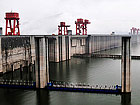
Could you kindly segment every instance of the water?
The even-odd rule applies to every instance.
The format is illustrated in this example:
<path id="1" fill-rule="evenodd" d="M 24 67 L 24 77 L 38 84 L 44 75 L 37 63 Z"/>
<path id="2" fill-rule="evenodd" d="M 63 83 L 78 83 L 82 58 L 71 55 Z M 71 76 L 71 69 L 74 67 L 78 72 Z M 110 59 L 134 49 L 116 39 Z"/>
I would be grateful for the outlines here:
<path id="1" fill-rule="evenodd" d="M 9 89 L 0 88 L 0 105 L 139 105 L 140 103 L 139 98 L 140 100 L 140 75 L 139 77 L 140 72 L 139 67 L 140 69 L 140 61 L 138 60 L 132 60 L 131 64 L 132 86 L 131 102 L 130 104 L 126 103 L 126 104 L 121 102 L 122 100 L 120 95 L 101 94 L 89 93 L 68 92 L 64 92 L 41 90 L 29 90 Z M 103 58 L 93 59 L 95 58 L 83 58 L 85 59 L 79 58 L 72 58 L 69 62 L 55 63 L 50 63 L 50 78 L 51 80 L 64 81 L 76 83 L 80 83 L 80 82 L 89 84 L 108 85 L 116 85 L 116 84 L 120 85 L 121 79 L 121 62 L 120 60 L 116 60 Z M 140 55 L 139 53 L 140 51 L 139 46 L 135 45 L 133 46 L 132 55 Z M 110 52 L 119 54 L 121 52 L 118 50 L 113 50 Z M 17 75 L 15 75 L 14 78 L 18 79 Z M 9 78 L 9 76 L 5 77 L 3 78 Z M 18 71 L 16 71 L 17 73 L 18 75 Z"/>

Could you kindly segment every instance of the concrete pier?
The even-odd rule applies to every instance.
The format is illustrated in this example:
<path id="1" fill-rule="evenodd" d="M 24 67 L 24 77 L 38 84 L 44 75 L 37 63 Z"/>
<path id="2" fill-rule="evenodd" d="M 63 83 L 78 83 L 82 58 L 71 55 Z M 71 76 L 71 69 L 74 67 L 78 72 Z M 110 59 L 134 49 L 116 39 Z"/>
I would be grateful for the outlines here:
<path id="1" fill-rule="evenodd" d="M 131 76 L 130 67 L 131 58 L 130 51 L 130 41 L 131 37 L 127 36 L 129 37 L 122 37 L 122 53 L 121 68 L 121 80 L 122 92 L 125 93 L 130 93 L 131 91 L 131 83 L 130 74 Z"/>
<path id="2" fill-rule="evenodd" d="M 31 50 L 31 63 L 34 64 L 35 58 L 35 37 L 34 36 L 30 36 L 30 40 Z"/>
<path id="3" fill-rule="evenodd" d="M 66 45 L 65 36 L 60 36 L 58 37 L 59 47 L 59 61 L 65 61 L 66 59 Z"/>
<path id="4" fill-rule="evenodd" d="M 59 40 L 57 35 L 55 38 L 49 38 L 48 41 L 49 57 L 49 61 L 52 62 L 59 62 Z"/>
<path id="5" fill-rule="evenodd" d="M 36 67 L 35 65 L 36 75 L 36 88 L 45 88 L 46 85 L 49 81 L 48 65 L 48 39 L 44 37 L 40 37 L 42 38 L 35 38 L 35 45 L 36 59 L 36 65 L 35 63 Z"/>
<path id="6" fill-rule="evenodd" d="M 53 63 L 54 62 L 59 62 L 60 61 L 59 56 L 59 40 L 58 35 L 54 41 L 54 54 L 51 54 L 55 56 L 53 57 L 54 59 Z M 50 60 L 49 59 L 49 61 L 50 61 Z"/>
<path id="7" fill-rule="evenodd" d="M 61 39 L 62 43 L 61 41 L 61 50 L 62 48 L 61 52 L 62 50 L 61 54 L 62 58 L 61 57 L 60 61 L 65 61 L 66 59 L 66 45 L 65 36 L 62 36 Z"/>
<path id="8" fill-rule="evenodd" d="M 71 39 L 70 41 L 71 37 L 70 35 L 69 37 L 67 36 L 65 37 L 66 45 L 66 60 L 70 60 L 71 58 Z"/>
<path id="9" fill-rule="evenodd" d="M 86 51 L 85 51 L 87 54 L 91 54 L 92 52 L 92 39 L 91 35 L 88 35 L 87 39 L 86 40 Z"/>

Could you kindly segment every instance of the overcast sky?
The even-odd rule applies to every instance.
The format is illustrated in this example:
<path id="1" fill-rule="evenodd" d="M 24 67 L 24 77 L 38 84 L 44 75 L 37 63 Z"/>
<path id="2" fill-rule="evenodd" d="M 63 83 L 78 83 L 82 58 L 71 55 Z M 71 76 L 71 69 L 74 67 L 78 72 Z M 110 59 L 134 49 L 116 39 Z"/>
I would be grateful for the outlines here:
<path id="1" fill-rule="evenodd" d="M 113 31 L 119 34 L 124 34 L 129 32 L 131 27 L 133 27 L 140 28 L 140 0 L 0 0 L 0 27 L 3 27 L 5 32 L 5 24 L 6 24 L 4 19 L 5 15 L 6 12 L 10 12 L 11 10 L 14 12 L 18 12 L 20 16 L 20 24 L 21 34 L 57 34 L 57 27 L 60 21 L 65 21 L 66 23 L 67 24 L 72 26 L 68 29 L 73 29 L 73 34 L 75 34 L 75 20 L 78 18 L 89 19 L 91 23 L 88 27 L 88 33 L 91 34 L 96 34 L 94 33 L 103 34 L 109 34 Z"/>

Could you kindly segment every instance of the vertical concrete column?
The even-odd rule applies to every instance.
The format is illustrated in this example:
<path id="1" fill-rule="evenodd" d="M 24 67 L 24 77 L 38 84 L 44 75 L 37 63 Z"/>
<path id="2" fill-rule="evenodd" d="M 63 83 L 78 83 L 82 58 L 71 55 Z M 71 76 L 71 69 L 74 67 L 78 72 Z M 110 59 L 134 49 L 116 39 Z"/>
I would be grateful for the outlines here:
<path id="1" fill-rule="evenodd" d="M 80 50 L 79 52 L 80 46 L 80 42 L 79 38 L 76 38 L 76 45 L 75 49 L 76 47 L 75 51 L 76 49 L 76 54 L 79 54 Z"/>
<path id="2" fill-rule="evenodd" d="M 114 36 L 114 41 L 115 41 L 114 46 L 116 49 L 117 45 L 116 47 L 117 43 L 117 36 Z"/>
<path id="3" fill-rule="evenodd" d="M 98 42 L 98 36 L 96 36 L 96 51 L 98 54 L 98 44 L 99 40 Z"/>
<path id="4" fill-rule="evenodd" d="M 113 45 L 114 41 L 114 36 L 112 36 L 111 39 L 111 49 L 115 48 L 114 47 Z"/>
<path id="5" fill-rule="evenodd" d="M 71 36 L 69 36 L 69 59 L 71 59 Z"/>
<path id="6" fill-rule="evenodd" d="M 120 47 L 120 42 L 121 44 L 120 37 L 120 36 L 117 36 L 117 47 Z"/>
<path id="7" fill-rule="evenodd" d="M 103 36 L 103 50 L 107 49 L 106 48 L 106 38 L 107 37 Z"/>
<path id="8" fill-rule="evenodd" d="M 99 36 L 97 36 L 97 48 L 98 50 L 97 50 L 99 54 L 99 45 L 100 45 L 99 42 Z"/>
<path id="9" fill-rule="evenodd" d="M 66 36 L 65 39 L 66 37 L 65 43 L 66 41 L 66 60 L 72 59 L 71 58 L 71 44 L 70 40 L 71 36 Z"/>
<path id="10" fill-rule="evenodd" d="M 98 39 L 99 43 L 98 41 L 98 47 L 99 45 L 98 50 L 100 54 L 101 49 L 101 45 L 100 47 L 101 43 L 101 37 L 99 35 Z"/>
<path id="11" fill-rule="evenodd" d="M 82 47 L 82 42 L 83 38 L 79 38 L 78 42 L 79 46 L 78 50 L 78 54 L 83 54 Z"/>
<path id="12" fill-rule="evenodd" d="M 48 44 L 48 38 L 45 38 L 46 46 L 46 81 L 48 84 L 49 80 L 49 60 L 48 51 L 49 53 Z"/>
<path id="13" fill-rule="evenodd" d="M 116 48 L 117 41 L 117 37 L 115 35 L 114 37 L 114 48 Z"/>
<path id="14" fill-rule="evenodd" d="M 0 36 L 0 73 L 3 73 L 2 64 L 2 47 L 1 40 L 2 38 Z"/>
<path id="15" fill-rule="evenodd" d="M 59 58 L 59 41 L 58 36 L 55 36 L 55 43 L 54 41 L 55 47 L 54 51 L 55 55 L 54 53 L 55 59 L 54 63 L 55 62 L 59 62 L 60 61 Z"/>
<path id="16" fill-rule="evenodd" d="M 34 36 L 30 36 L 30 40 L 31 50 L 31 60 L 32 58 L 31 63 L 34 64 L 35 56 L 35 37 Z"/>
<path id="17" fill-rule="evenodd" d="M 92 36 L 91 35 L 87 36 L 89 37 L 89 54 L 93 53 L 92 52 L 92 47 L 91 49 L 92 41 Z"/>
<path id="18" fill-rule="evenodd" d="M 113 36 L 110 36 L 110 48 L 108 49 L 112 49 L 113 47 L 112 48 L 113 40 Z"/>
<path id="19" fill-rule="evenodd" d="M 103 39 L 101 35 L 100 37 L 100 51 L 102 51 L 103 44 L 101 43 L 103 43 Z"/>
<path id="20" fill-rule="evenodd" d="M 84 51 L 88 54 L 91 54 L 92 53 L 91 48 L 92 41 L 91 43 L 92 39 L 91 41 L 91 35 L 88 35 L 87 39 L 86 40 L 86 49 L 85 50 L 87 51 Z"/>
<path id="21" fill-rule="evenodd" d="M 110 36 L 107 36 L 107 49 L 110 49 Z"/>
<path id="22" fill-rule="evenodd" d="M 115 36 L 113 36 L 113 48 L 115 48 L 115 42 L 116 44 Z"/>
<path id="23" fill-rule="evenodd" d="M 131 75 L 130 68 L 131 57 L 130 52 L 130 41 L 131 37 L 127 36 L 129 37 L 122 37 L 122 53 L 121 68 L 121 78 L 122 92 L 125 93 L 130 93 L 131 91 L 131 82 L 130 79 L 131 81 L 130 76 Z"/>
<path id="24" fill-rule="evenodd" d="M 92 38 L 91 43 L 92 43 L 91 46 L 91 53 L 94 53 L 94 36 L 90 37 Z"/>
<path id="25" fill-rule="evenodd" d="M 111 49 L 111 36 L 109 36 L 109 48 L 107 49 Z"/>
<path id="26" fill-rule="evenodd" d="M 35 44 L 36 58 L 36 67 L 35 65 L 36 73 L 36 88 L 44 88 L 46 85 L 48 81 L 49 83 L 49 79 L 48 66 L 48 38 L 47 40 L 44 36 L 43 38 L 36 38 L 35 40 Z"/>
<path id="27" fill-rule="evenodd" d="M 62 61 L 65 61 L 66 59 L 66 45 L 65 40 L 65 36 L 62 36 L 62 46 L 61 44 L 62 48 L 61 46 L 62 50 Z"/>
<path id="28" fill-rule="evenodd" d="M 117 46 L 120 47 L 121 47 L 121 43 L 120 36 L 118 36 L 118 42 Z"/>
<path id="29" fill-rule="evenodd" d="M 107 50 L 108 46 L 108 36 L 105 36 L 105 50 Z"/>
<path id="30" fill-rule="evenodd" d="M 97 50 L 97 36 L 94 36 L 94 47 L 95 45 L 94 49 L 96 49 L 94 51 L 96 54 Z"/>
<path id="31" fill-rule="evenodd" d="M 121 47 L 122 43 L 121 38 L 122 37 L 118 36 L 118 47 Z"/>
<path id="32" fill-rule="evenodd" d="M 59 56 L 58 54 L 59 58 L 59 62 L 62 61 L 62 36 L 58 36 L 58 46 Z"/>

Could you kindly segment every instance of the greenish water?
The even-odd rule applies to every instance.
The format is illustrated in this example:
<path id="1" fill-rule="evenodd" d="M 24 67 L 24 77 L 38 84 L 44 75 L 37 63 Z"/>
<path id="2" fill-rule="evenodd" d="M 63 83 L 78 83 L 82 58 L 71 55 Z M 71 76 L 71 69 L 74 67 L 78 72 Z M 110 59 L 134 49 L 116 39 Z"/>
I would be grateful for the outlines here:
<path id="1" fill-rule="evenodd" d="M 70 92 L 46 91 L 48 90 L 28 90 L 8 89 L 0 89 L 0 105 L 140 105 L 140 100 L 139 102 L 140 96 L 140 66 L 140 60 L 133 60 L 131 63 L 131 72 L 132 80 L 131 78 L 132 86 L 131 103 L 123 103 L 120 101 L 124 101 L 126 102 L 128 98 L 124 100 L 122 100 L 122 96 L 118 95 L 104 94 L 86 93 Z M 79 82 L 92 84 L 105 85 L 116 85 L 116 84 L 120 85 L 121 79 L 121 61 L 119 60 L 108 59 L 102 58 L 97 59 L 91 58 L 83 58 L 85 59 L 79 58 L 72 58 L 71 60 L 67 62 L 55 63 L 50 63 L 50 78 L 51 80 L 64 81 L 76 83 Z M 140 55 L 139 53 L 140 51 L 139 46 L 134 45 L 132 48 L 136 50 L 131 53 L 134 54 Z M 117 50 L 112 50 L 113 53 L 121 53 Z M 13 77 L 18 79 L 18 75 L 17 76 Z M 18 74 L 18 70 L 17 72 L 16 70 L 17 73 Z"/>

